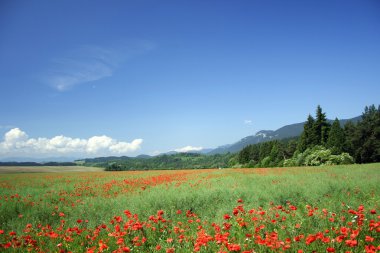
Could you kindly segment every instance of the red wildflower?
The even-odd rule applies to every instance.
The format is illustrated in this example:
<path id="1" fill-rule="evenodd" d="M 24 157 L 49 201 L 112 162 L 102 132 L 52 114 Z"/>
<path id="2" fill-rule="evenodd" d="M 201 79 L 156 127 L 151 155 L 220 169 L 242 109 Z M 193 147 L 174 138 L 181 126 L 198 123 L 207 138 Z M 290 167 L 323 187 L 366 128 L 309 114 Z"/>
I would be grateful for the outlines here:
<path id="1" fill-rule="evenodd" d="M 108 247 L 101 239 L 98 244 L 99 244 L 99 251 L 102 252 L 103 250 L 108 248 Z"/>
<path id="2" fill-rule="evenodd" d="M 235 251 L 237 252 L 241 250 L 241 246 L 238 244 L 228 244 L 227 247 L 229 251 Z"/>
<path id="3" fill-rule="evenodd" d="M 6 248 L 10 248 L 12 246 L 11 242 L 7 242 L 9 243 L 4 244 L 3 247 Z"/>
<path id="4" fill-rule="evenodd" d="M 132 217 L 132 215 L 130 211 L 129 210 L 125 210 L 124 213 L 128 218 Z"/>
<path id="5" fill-rule="evenodd" d="M 376 253 L 377 250 L 375 246 L 373 245 L 365 245 L 365 252 L 368 253 Z"/>
<path id="6" fill-rule="evenodd" d="M 121 236 L 119 239 L 118 237 L 116 244 L 118 244 L 119 245 L 124 243 L 124 240 Z"/>
<path id="7" fill-rule="evenodd" d="M 306 244 L 308 245 L 315 241 L 316 240 L 316 236 L 314 235 L 308 235 L 306 239 Z"/>
<path id="8" fill-rule="evenodd" d="M 345 242 L 347 246 L 352 247 L 358 246 L 357 245 L 357 240 L 346 240 Z"/>
<path id="9" fill-rule="evenodd" d="M 166 253 L 174 253 L 175 252 L 175 248 L 167 248 L 166 251 Z"/>

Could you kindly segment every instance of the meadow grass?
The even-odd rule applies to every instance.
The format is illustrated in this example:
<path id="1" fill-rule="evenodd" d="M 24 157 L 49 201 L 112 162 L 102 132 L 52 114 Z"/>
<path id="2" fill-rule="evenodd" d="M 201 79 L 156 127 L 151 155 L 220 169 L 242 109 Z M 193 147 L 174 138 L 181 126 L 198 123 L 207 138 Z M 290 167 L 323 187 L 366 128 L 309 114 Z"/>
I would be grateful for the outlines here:
<path id="1" fill-rule="evenodd" d="M 321 210 L 325 209 L 330 214 L 338 215 L 336 220 L 341 219 L 341 213 L 351 209 L 356 210 L 362 205 L 368 210 L 379 210 L 380 176 L 380 164 L 364 164 L 366 165 L 256 169 L 187 170 L 179 171 L 96 172 L 12 174 L 0 175 L 0 229 L 5 235 L 13 230 L 18 235 L 25 235 L 25 228 L 29 223 L 33 228 L 48 225 L 54 229 L 60 228 L 63 219 L 66 227 L 78 227 L 78 220 L 87 221 L 83 227 L 93 229 L 102 224 L 108 224 L 117 216 L 122 216 L 125 210 L 138 214 L 140 220 L 147 220 L 159 210 L 164 210 L 166 220 L 188 222 L 189 217 L 178 218 L 177 210 L 190 211 L 200 220 L 209 226 L 213 223 L 222 224 L 226 222 L 224 215 L 229 214 L 233 217 L 232 211 L 238 206 L 237 200 L 241 199 L 245 209 L 266 210 L 274 215 L 275 206 L 296 206 L 297 210 L 284 224 L 289 227 L 295 224 L 302 224 L 302 231 L 284 229 L 283 236 L 307 235 L 333 227 L 329 219 L 321 219 Z M 136 251 L 144 252 L 151 251 L 159 243 L 169 249 L 172 244 L 163 240 L 164 235 L 148 234 L 150 242 L 143 247 L 130 242 Z M 84 251 L 90 249 L 94 244 L 83 244 L 84 237 L 75 239 L 65 250 Z M 247 231 L 243 232 L 237 228 L 231 228 L 230 232 L 236 242 L 245 241 Z M 39 237 L 37 244 L 45 245 L 45 250 L 57 245 L 58 239 L 50 241 Z M 193 251 L 188 247 L 194 247 L 194 243 L 182 242 L 176 246 L 184 252 Z M 266 229 L 275 231 L 280 235 L 278 223 L 266 223 Z M 220 245 L 200 248 L 205 252 L 214 252 Z M 110 240 L 106 250 L 118 249 L 118 245 Z M 318 214 L 311 217 L 307 214 L 315 207 Z M 0 244 L 5 244 L 10 236 L 1 238 L 0 233 Z M 334 226 L 345 226 L 346 220 L 338 221 Z M 196 237 L 198 229 L 194 227 L 188 230 Z M 378 233 L 371 234 L 379 244 Z M 104 241 L 107 236 L 106 232 L 100 236 Z M 170 239 L 171 228 L 166 236 Z M 258 249 L 256 244 L 251 247 Z M 365 249 L 363 244 L 360 250 Z"/>

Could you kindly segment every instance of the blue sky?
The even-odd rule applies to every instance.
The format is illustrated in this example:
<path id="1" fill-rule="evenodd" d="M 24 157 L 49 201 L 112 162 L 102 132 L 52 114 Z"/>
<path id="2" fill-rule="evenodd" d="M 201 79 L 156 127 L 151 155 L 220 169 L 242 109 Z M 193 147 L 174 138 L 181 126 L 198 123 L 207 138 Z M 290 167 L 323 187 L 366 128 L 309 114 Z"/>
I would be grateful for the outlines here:
<path id="1" fill-rule="evenodd" d="M 313 114 L 319 103 L 329 118 L 349 118 L 360 115 L 366 105 L 379 104 L 380 84 L 380 2 L 375 0 L 353 1 L 132 1 L 1 1 L 0 6 L 0 128 L 0 157 L 13 156 L 80 156 L 153 154 L 190 146 L 196 148 L 211 148 L 236 141 L 263 129 L 274 130 L 284 125 L 304 121 L 309 113 Z"/>

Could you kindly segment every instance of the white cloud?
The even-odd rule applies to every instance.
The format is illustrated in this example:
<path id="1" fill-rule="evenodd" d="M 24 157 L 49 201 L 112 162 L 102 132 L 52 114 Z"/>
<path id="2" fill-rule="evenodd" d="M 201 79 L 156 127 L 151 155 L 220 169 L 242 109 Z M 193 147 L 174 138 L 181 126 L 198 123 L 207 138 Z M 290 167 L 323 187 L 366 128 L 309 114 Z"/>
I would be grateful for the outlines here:
<path id="1" fill-rule="evenodd" d="M 156 150 L 150 153 L 152 154 L 150 155 L 154 156 L 158 155 L 162 153 L 161 151 Z"/>
<path id="2" fill-rule="evenodd" d="M 252 120 L 244 120 L 244 124 L 248 125 L 252 125 Z"/>
<path id="3" fill-rule="evenodd" d="M 36 138 L 29 138 L 27 134 L 18 128 L 13 128 L 4 134 L 4 140 L 0 144 L 0 156 L 11 156 L 24 155 L 40 157 L 46 156 L 65 155 L 99 155 L 122 154 L 133 152 L 141 148 L 143 140 L 141 139 L 136 139 L 129 143 L 127 142 L 119 141 L 107 136 L 94 136 L 88 139 L 73 138 L 60 135 L 49 139 L 44 137 Z"/>
<path id="4" fill-rule="evenodd" d="M 148 41 L 124 41 L 115 45 L 108 47 L 91 46 L 87 45 L 74 50 L 61 57 L 57 58 L 52 61 L 50 71 L 43 76 L 46 83 L 61 92 L 68 90 L 79 84 L 96 81 L 106 77 L 112 76 L 114 72 L 122 62 L 133 56 L 153 49 L 155 45 Z"/>
<path id="5" fill-rule="evenodd" d="M 115 153 L 126 153 L 137 150 L 136 149 L 136 147 L 140 147 L 143 141 L 142 139 L 136 139 L 131 142 L 132 143 L 123 142 L 119 142 L 114 144 L 109 147 L 110 151 L 114 152 Z"/>
<path id="6" fill-rule="evenodd" d="M 108 137 L 103 135 L 104 136 L 96 136 L 89 138 L 87 143 L 86 150 L 89 153 L 97 153 L 99 150 L 106 149 L 106 148 L 111 146 L 113 142 L 112 138 Z"/>
<path id="7" fill-rule="evenodd" d="M 14 128 L 12 129 L 6 133 L 5 132 L 4 138 L 6 143 L 11 144 L 17 143 L 19 141 L 23 141 L 27 139 L 28 137 L 26 133 L 22 131 L 18 128 Z"/>
<path id="8" fill-rule="evenodd" d="M 186 152 L 199 151 L 203 150 L 203 147 L 198 147 L 188 146 L 184 146 L 186 147 L 179 148 L 174 150 L 174 151 L 179 152 Z"/>

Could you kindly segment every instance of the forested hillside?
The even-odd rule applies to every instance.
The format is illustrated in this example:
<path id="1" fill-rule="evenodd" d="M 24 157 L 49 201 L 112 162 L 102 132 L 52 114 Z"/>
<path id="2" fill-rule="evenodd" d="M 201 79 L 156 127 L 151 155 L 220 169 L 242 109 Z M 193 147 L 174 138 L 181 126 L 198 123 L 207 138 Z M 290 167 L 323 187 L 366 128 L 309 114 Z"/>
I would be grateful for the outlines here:
<path id="1" fill-rule="evenodd" d="M 376 108 L 374 105 L 366 107 L 360 120 L 356 123 L 349 121 L 342 127 L 337 118 L 332 124 L 327 121 L 325 114 L 320 106 L 317 107 L 315 118 L 309 114 L 300 138 L 285 145 L 281 142 L 273 141 L 255 145 L 250 145 L 244 148 L 238 155 L 238 161 L 242 166 L 249 167 L 297 166 L 310 166 L 334 164 L 361 163 L 380 162 L 380 107 Z"/>
<path id="2" fill-rule="evenodd" d="M 98 159 L 95 160 L 89 159 L 85 161 L 85 165 L 92 166 L 104 167 L 108 170 L 118 171 L 123 170 L 145 170 L 168 169 L 194 169 L 230 167 L 236 163 L 236 159 L 233 159 L 237 154 L 226 154 L 206 155 L 191 153 L 179 153 L 177 154 L 168 155 L 166 154 L 148 158 L 132 157 L 121 159 L 114 158 L 109 160 L 105 159 L 100 160 Z"/>

